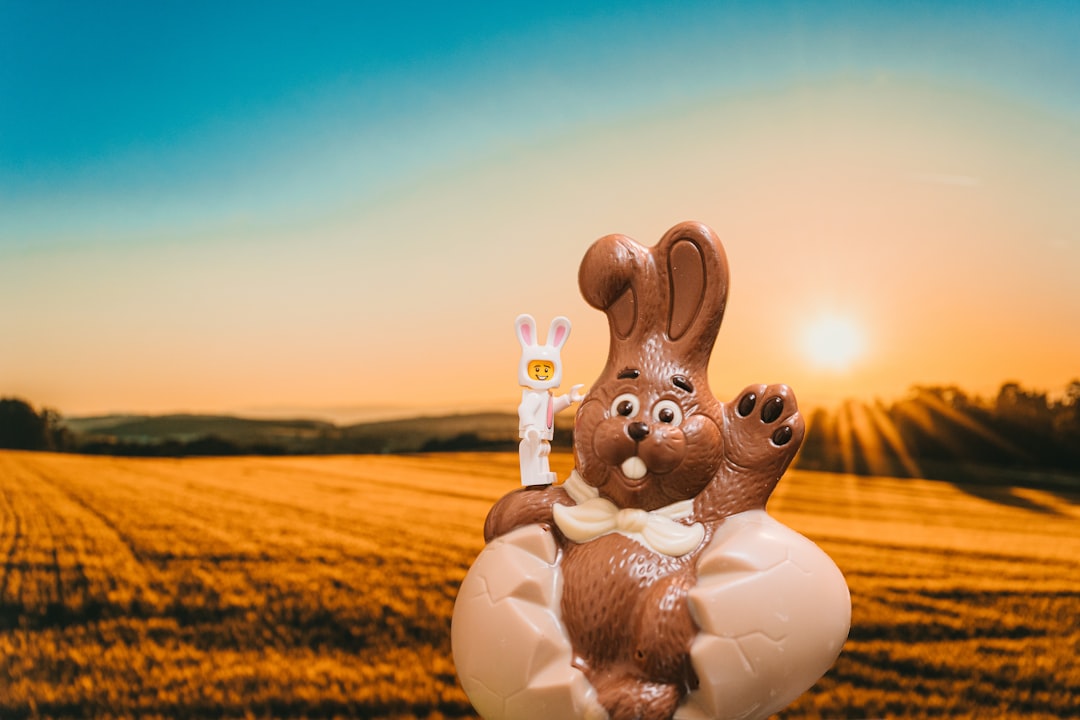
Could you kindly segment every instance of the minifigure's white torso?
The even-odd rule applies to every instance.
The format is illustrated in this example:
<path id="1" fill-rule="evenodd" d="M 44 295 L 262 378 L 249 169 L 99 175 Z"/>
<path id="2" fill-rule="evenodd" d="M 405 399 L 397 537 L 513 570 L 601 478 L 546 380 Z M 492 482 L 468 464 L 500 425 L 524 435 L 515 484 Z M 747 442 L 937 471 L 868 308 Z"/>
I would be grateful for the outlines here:
<path id="1" fill-rule="evenodd" d="M 571 405 L 571 398 L 567 395 L 556 396 L 549 390 L 535 390 L 524 388 L 522 392 L 522 398 L 518 409 L 519 419 L 519 437 L 524 438 L 528 430 L 535 429 L 540 433 L 540 439 L 549 441 L 553 439 L 553 431 L 554 415 L 567 408 Z"/>

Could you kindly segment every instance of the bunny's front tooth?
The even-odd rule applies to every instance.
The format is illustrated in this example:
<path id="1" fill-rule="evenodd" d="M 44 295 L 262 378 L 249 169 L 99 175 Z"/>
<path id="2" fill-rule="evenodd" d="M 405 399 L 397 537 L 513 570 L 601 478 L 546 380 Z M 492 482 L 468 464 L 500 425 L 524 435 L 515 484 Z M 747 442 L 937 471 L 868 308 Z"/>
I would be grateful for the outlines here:
<path id="1" fill-rule="evenodd" d="M 621 466 L 621 470 L 626 477 L 633 480 L 637 480 L 642 478 L 647 474 L 648 469 L 644 461 L 639 456 L 632 456 L 624 461 Z"/>

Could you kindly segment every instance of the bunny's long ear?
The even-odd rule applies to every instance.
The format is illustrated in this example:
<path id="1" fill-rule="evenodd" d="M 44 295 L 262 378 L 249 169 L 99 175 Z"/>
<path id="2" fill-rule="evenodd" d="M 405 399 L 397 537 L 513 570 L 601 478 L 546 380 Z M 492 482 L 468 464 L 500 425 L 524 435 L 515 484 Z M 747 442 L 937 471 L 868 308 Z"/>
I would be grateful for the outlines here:
<path id="1" fill-rule="evenodd" d="M 586 302 L 607 314 L 613 341 L 626 341 L 634 334 L 639 335 L 653 324 L 650 314 L 657 309 L 656 298 L 652 297 L 654 281 L 651 258 L 645 248 L 625 235 L 615 234 L 600 238 L 588 249 L 579 269 L 579 286 Z"/>
<path id="2" fill-rule="evenodd" d="M 523 349 L 531 348 L 537 345 L 536 327 L 534 318 L 528 314 L 520 314 L 515 321 L 515 329 L 518 340 Z"/>
<path id="3" fill-rule="evenodd" d="M 728 267 L 722 245 L 708 226 L 693 221 L 674 226 L 654 247 L 646 248 L 624 235 L 610 235 L 599 239 L 588 249 L 579 269 L 579 285 L 586 302 L 607 314 L 611 333 L 609 368 L 625 361 L 627 355 L 637 354 L 650 341 L 669 345 L 671 355 L 688 366 L 706 367 L 723 318 L 728 286 Z"/>
<path id="4" fill-rule="evenodd" d="M 711 229 L 701 223 L 685 222 L 670 229 L 653 250 L 663 292 L 667 299 L 667 309 L 665 333 L 671 342 L 687 345 L 686 353 L 707 362 L 724 314 L 728 285 L 728 270 L 726 257 L 721 244 Z"/>
<path id="5" fill-rule="evenodd" d="M 565 316 L 558 316 L 552 320 L 549 330 L 546 342 L 547 346 L 556 350 L 560 350 L 567 340 L 571 329 L 571 323 Z"/>

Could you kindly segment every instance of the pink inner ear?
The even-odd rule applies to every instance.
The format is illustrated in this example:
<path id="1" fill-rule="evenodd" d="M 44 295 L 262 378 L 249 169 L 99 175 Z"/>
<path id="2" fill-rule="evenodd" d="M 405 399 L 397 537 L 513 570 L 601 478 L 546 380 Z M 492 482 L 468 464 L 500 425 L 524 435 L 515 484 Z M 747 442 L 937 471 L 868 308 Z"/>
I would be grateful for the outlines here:
<path id="1" fill-rule="evenodd" d="M 526 344 L 531 345 L 535 344 L 532 337 L 531 332 L 531 327 L 527 324 L 523 323 L 520 328 L 521 334 Z"/>
<path id="2" fill-rule="evenodd" d="M 559 346 L 563 341 L 566 335 L 566 331 L 565 327 L 560 325 L 555 330 L 555 336 L 552 342 L 552 346 Z"/>

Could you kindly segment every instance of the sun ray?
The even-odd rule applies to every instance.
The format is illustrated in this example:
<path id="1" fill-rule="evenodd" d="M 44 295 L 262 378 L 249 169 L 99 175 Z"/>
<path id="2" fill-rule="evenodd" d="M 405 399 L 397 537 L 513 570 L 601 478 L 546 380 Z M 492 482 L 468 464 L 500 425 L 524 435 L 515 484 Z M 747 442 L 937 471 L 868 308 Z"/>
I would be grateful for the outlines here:
<path id="1" fill-rule="evenodd" d="M 1010 453 L 1020 457 L 1031 458 L 1027 452 L 998 433 L 979 422 L 974 418 L 961 412 L 947 403 L 936 395 L 929 393 L 921 393 L 917 399 L 930 409 L 954 424 L 967 430 L 994 444 Z"/>
<path id="2" fill-rule="evenodd" d="M 933 392 L 921 391 L 914 397 L 896 404 L 891 412 L 898 430 L 915 452 L 928 459 L 936 455 L 939 460 L 949 460 L 964 459 L 970 455 L 973 436 L 1000 449 L 1005 456 L 1030 459 L 1030 454 L 975 418 L 954 407 Z M 911 428 L 905 432 L 905 425 Z M 939 452 L 944 451 L 944 458 Z M 941 450 L 935 451 L 934 446 Z"/>
<path id="3" fill-rule="evenodd" d="M 870 474 L 885 476 L 895 474 L 893 466 L 889 461 L 884 439 L 872 417 L 867 405 L 861 402 L 851 401 L 847 403 L 847 408 L 851 416 L 852 430 L 863 460 Z"/>
<path id="4" fill-rule="evenodd" d="M 944 426 L 935 417 L 928 406 L 920 401 L 906 401 L 896 405 L 895 410 L 899 422 L 898 429 L 903 424 L 909 424 L 914 427 L 915 433 L 914 441 L 920 454 L 926 454 L 927 447 L 918 447 L 926 444 L 921 438 L 929 438 L 930 442 L 943 446 L 951 456 L 960 456 L 963 451 L 963 447 L 948 426 Z"/>
<path id="5" fill-rule="evenodd" d="M 823 420 L 823 434 L 825 438 L 825 466 L 829 468 L 835 468 L 841 466 L 842 462 L 842 449 L 839 440 L 839 424 L 835 413 L 825 413 Z"/>
<path id="6" fill-rule="evenodd" d="M 886 413 L 880 399 L 872 405 L 865 406 L 883 441 L 893 452 L 908 477 L 923 477 L 923 472 L 917 461 L 906 446 L 900 433 L 893 421 Z"/>
<path id="7" fill-rule="evenodd" d="M 836 436 L 841 455 L 843 471 L 853 475 L 856 471 L 856 463 L 853 431 L 849 403 L 845 403 L 837 415 Z"/>

